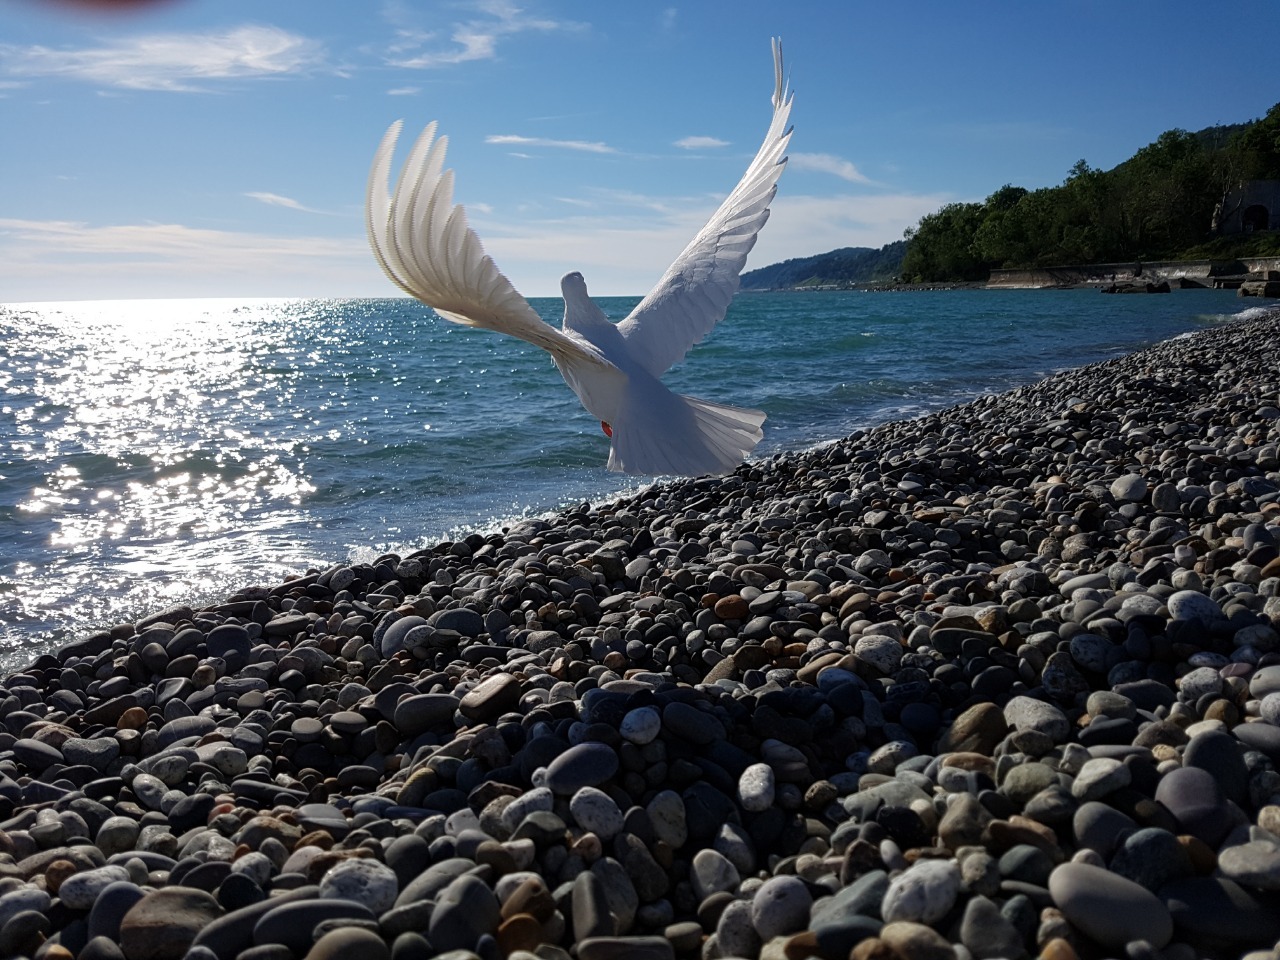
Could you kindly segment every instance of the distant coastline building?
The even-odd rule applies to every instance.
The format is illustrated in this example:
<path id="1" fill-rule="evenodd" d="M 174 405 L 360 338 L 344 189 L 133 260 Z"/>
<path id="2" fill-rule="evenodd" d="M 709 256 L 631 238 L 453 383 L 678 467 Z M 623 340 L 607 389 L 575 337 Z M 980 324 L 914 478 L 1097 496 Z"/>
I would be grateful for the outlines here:
<path id="1" fill-rule="evenodd" d="M 1225 200 L 1215 211 L 1214 220 L 1216 232 L 1225 235 L 1247 234 L 1269 230 L 1280 230 L 1280 180 L 1253 180 L 1243 182 L 1226 196 Z"/>

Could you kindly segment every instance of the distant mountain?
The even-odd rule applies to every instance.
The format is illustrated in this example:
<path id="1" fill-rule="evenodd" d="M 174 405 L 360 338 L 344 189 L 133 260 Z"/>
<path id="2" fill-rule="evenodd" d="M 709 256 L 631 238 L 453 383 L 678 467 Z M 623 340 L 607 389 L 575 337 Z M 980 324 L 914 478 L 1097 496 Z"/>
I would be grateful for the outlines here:
<path id="1" fill-rule="evenodd" d="M 845 287 L 860 283 L 888 280 L 898 274 L 907 246 L 906 240 L 888 244 L 879 249 L 857 247 L 839 249 L 820 255 L 789 260 L 747 272 L 741 276 L 741 290 L 770 290 L 799 289 L 836 286 Z"/>

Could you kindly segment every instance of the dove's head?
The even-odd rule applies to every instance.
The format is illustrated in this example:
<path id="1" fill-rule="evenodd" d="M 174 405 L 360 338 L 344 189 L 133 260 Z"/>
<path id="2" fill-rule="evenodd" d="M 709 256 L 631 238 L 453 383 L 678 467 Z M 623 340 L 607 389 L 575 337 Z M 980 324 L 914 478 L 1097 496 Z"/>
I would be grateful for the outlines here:
<path id="1" fill-rule="evenodd" d="M 585 299 L 588 295 L 584 276 L 579 272 L 575 271 L 565 275 L 561 281 L 562 296 L 567 300 L 576 300 Z"/>

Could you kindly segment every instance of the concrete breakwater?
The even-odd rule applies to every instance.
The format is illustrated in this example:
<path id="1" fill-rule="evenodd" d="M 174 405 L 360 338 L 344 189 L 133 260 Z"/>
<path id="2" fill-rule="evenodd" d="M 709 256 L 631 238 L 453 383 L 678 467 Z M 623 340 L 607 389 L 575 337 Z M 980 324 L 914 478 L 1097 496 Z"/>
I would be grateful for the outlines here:
<path id="1" fill-rule="evenodd" d="M 656 484 L 633 496 L 367 564 L 342 564 L 244 592 L 202 610 L 183 605 L 79 640 L 4 679 L 0 705 L 0 949 L 5 955 L 86 960 L 408 958 L 876 958 L 1274 958 L 1280 930 L 1280 382 L 1274 362 L 1280 315 L 1271 312 L 805 452 L 745 465 L 729 477 Z"/>
<path id="2" fill-rule="evenodd" d="M 1265 278 L 1268 271 L 1280 270 L 1280 257 L 1262 257 L 1228 261 L 1201 260 L 1112 263 L 1031 268 L 999 269 L 991 270 L 988 288 L 1033 289 L 1093 284 L 1151 282 L 1183 280 L 1194 281 L 1203 286 L 1214 287 L 1219 277 L 1237 284 L 1251 273 Z"/>

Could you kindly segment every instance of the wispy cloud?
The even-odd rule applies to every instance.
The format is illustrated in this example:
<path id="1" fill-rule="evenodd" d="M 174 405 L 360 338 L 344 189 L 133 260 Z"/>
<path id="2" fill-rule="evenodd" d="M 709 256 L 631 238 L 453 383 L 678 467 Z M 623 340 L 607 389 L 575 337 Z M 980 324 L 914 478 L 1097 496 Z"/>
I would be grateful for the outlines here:
<path id="1" fill-rule="evenodd" d="M 850 182 L 868 184 L 873 184 L 872 180 L 861 173 L 853 163 L 831 154 L 821 153 L 792 153 L 789 158 L 789 165 L 796 170 L 805 170 L 830 174 Z"/>
<path id="2" fill-rule="evenodd" d="M 718 148 L 729 146 L 730 142 L 710 136 L 689 136 L 673 142 L 675 146 L 687 150 L 696 150 Z"/>
<path id="3" fill-rule="evenodd" d="M 531 296 L 556 294 L 555 280 L 567 270 L 582 269 L 594 294 L 606 295 L 639 295 L 648 290 L 714 211 L 722 197 L 643 195 L 620 191 L 592 190 L 582 198 L 559 196 L 561 215 L 538 215 L 495 223 L 481 217 L 475 226 L 487 250 L 520 291 Z M 880 194 L 823 196 L 781 195 L 772 205 L 772 215 L 748 261 L 748 270 L 793 257 L 816 254 L 847 246 L 877 247 L 901 238 L 904 229 L 952 198 L 944 195 Z"/>
<path id="4" fill-rule="evenodd" d="M 322 46 L 315 41 L 273 26 L 244 25 L 221 33 L 153 34 L 122 38 L 97 46 L 75 49 L 0 44 L 0 75 L 12 78 L 58 78 L 132 90 L 193 92 L 209 90 L 209 81 L 282 76 L 306 72 L 323 64 L 326 55 Z"/>
<path id="5" fill-rule="evenodd" d="M 421 91 L 421 87 L 411 86 L 407 86 L 390 89 L 386 91 L 388 96 L 409 96 L 418 94 Z"/>
<path id="6" fill-rule="evenodd" d="M 577 140 L 566 140 L 536 137 L 528 137 L 517 135 L 490 135 L 485 138 L 486 143 L 502 145 L 531 146 L 573 150 L 583 152 L 602 154 L 613 154 L 619 151 L 603 142 L 597 142 Z"/>
<path id="7" fill-rule="evenodd" d="M 323 211 L 308 207 L 297 201 L 288 197 L 268 192 L 247 192 L 243 195 L 268 205 L 277 206 L 308 213 L 325 213 Z"/>
<path id="8" fill-rule="evenodd" d="M 48 299 L 47 290 L 58 290 L 62 296 L 125 297 L 247 295 L 306 295 L 382 289 L 362 237 L 282 236 L 155 223 L 95 225 L 72 221 L 0 218 L 0 285 L 13 299 Z"/>
<path id="9" fill-rule="evenodd" d="M 388 61 L 396 66 L 414 69 L 437 68 L 473 61 L 497 58 L 499 43 L 509 37 L 528 32 L 583 31 L 588 26 L 580 22 L 547 18 L 530 15 L 510 0 L 479 0 L 472 5 L 477 14 L 474 18 L 452 24 L 446 41 L 438 31 L 422 29 L 412 23 L 415 13 L 402 5 L 392 5 L 386 9 L 387 16 L 398 23 L 397 36 L 389 51 Z"/>

